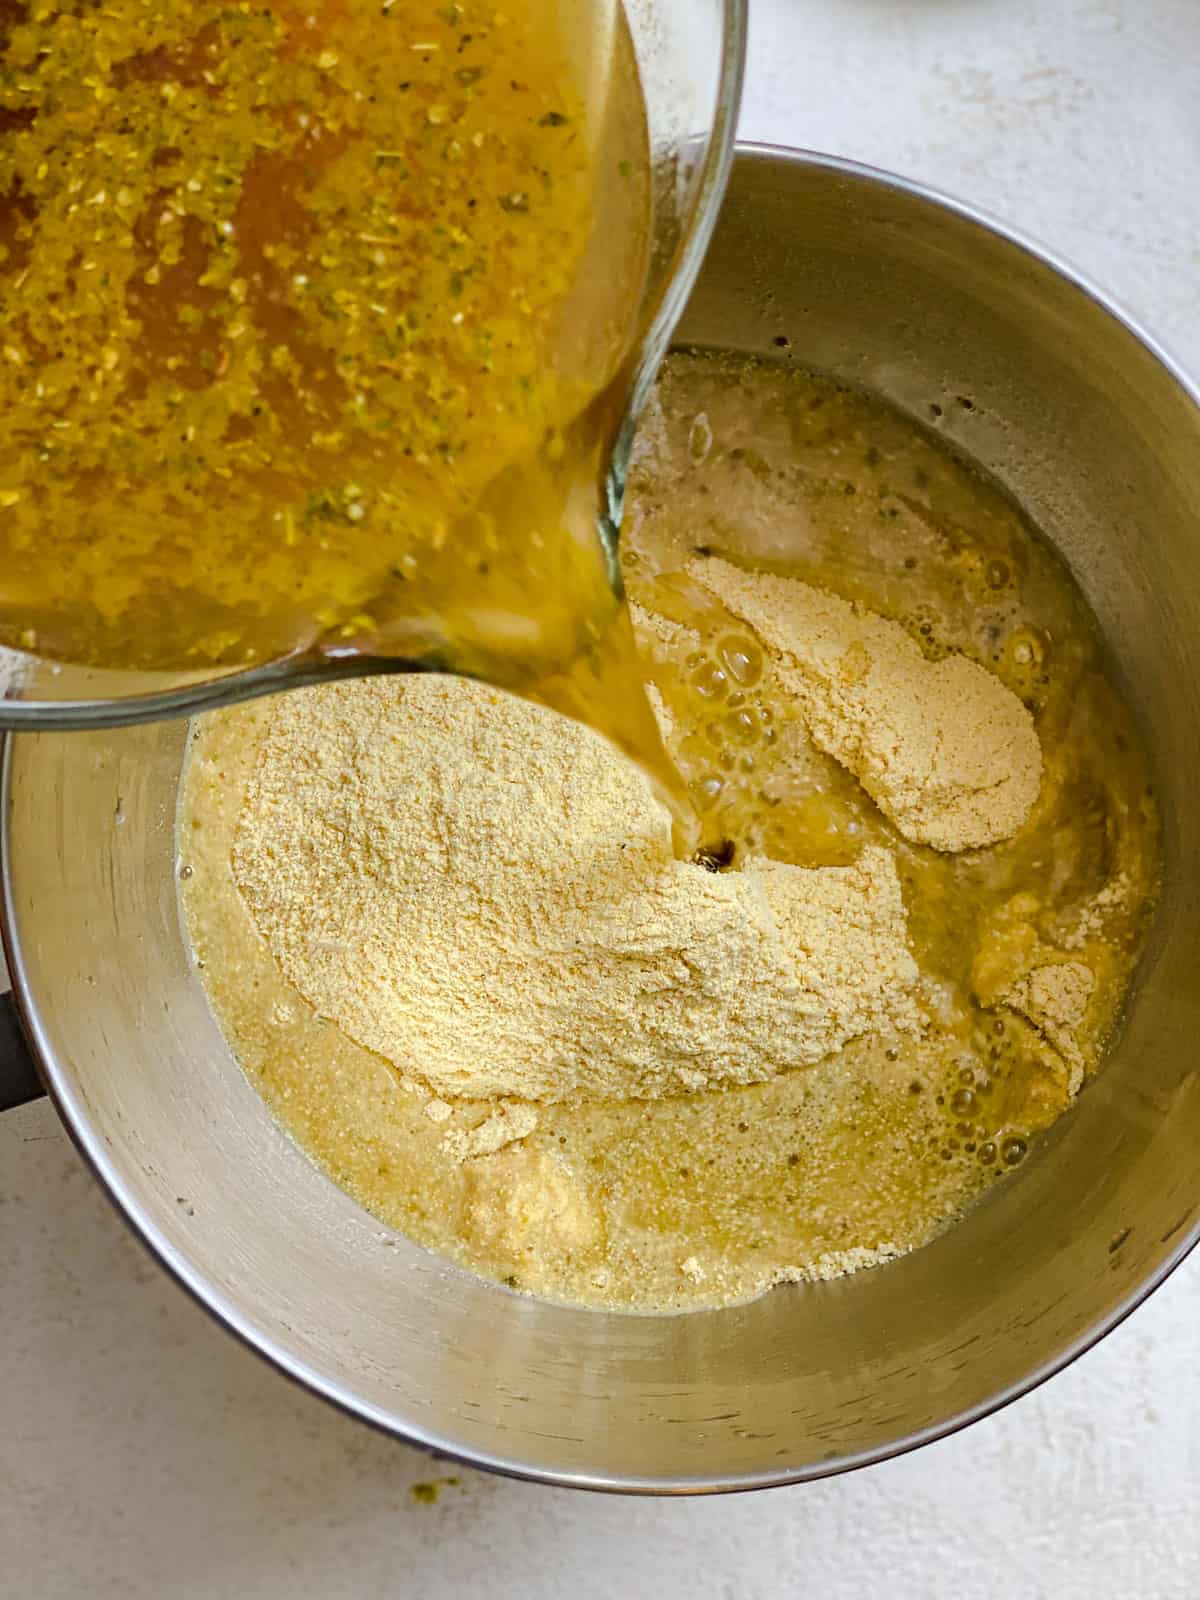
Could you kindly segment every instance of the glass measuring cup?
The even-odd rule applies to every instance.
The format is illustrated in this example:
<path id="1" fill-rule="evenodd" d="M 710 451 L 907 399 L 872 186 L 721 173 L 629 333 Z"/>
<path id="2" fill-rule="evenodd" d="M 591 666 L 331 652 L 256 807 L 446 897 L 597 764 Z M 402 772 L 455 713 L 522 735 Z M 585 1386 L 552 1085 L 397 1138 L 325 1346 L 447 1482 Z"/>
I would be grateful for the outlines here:
<path id="1" fill-rule="evenodd" d="M 628 404 L 613 437 L 601 523 L 614 588 L 620 583 L 614 552 L 627 455 L 636 416 L 690 289 L 712 229 L 731 158 L 745 44 L 746 0 L 628 0 L 625 9 L 641 76 L 650 139 L 654 192 L 649 268 L 639 312 L 640 343 L 628 371 Z M 31 653 L 4 652 L 0 668 L 0 729 L 38 729 L 116 726 L 205 710 L 281 689 L 336 678 L 442 666 L 435 655 L 332 651 L 316 645 L 252 666 L 186 672 L 111 670 L 51 661 Z"/>

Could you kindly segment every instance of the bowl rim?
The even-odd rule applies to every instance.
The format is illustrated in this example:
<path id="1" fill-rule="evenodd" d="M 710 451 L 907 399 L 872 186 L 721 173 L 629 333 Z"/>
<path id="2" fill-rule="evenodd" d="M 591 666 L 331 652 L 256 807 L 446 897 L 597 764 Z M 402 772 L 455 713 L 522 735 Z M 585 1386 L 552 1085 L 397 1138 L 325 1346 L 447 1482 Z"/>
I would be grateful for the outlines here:
<path id="1" fill-rule="evenodd" d="M 1169 1253 L 1113 1310 L 1039 1366 L 977 1404 L 881 1446 L 802 1466 L 723 1476 L 700 1474 L 666 1478 L 633 1474 L 581 1472 L 534 1467 L 514 1456 L 466 1448 L 411 1419 L 401 1418 L 324 1375 L 263 1330 L 207 1279 L 143 1211 L 91 1123 L 83 1101 L 54 1057 L 39 1004 L 30 984 L 18 911 L 13 899 L 11 813 L 14 736 L 7 734 L 0 760 L 0 935 L 12 980 L 14 999 L 51 1100 L 70 1137 L 110 1201 L 146 1249 L 215 1321 L 293 1382 L 390 1437 L 464 1465 L 519 1480 L 598 1492 L 672 1496 L 739 1492 L 818 1481 L 895 1458 L 952 1435 L 1002 1409 L 1065 1369 L 1122 1323 L 1173 1273 L 1200 1241 L 1200 1216 Z M 1049 268 L 1122 326 L 1162 368 L 1199 412 L 1200 388 L 1154 336 L 1092 279 L 1054 251 L 981 209 L 919 182 L 856 161 L 799 148 L 740 140 L 735 147 L 735 166 L 803 166 L 901 193 L 981 227 Z"/>

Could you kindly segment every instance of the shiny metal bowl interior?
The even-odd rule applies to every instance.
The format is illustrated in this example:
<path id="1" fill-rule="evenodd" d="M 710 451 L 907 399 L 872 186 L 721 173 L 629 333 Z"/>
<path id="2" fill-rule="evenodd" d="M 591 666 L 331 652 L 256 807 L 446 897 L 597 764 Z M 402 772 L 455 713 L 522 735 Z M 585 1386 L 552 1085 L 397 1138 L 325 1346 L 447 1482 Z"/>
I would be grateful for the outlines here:
<path id="1" fill-rule="evenodd" d="M 1145 726 L 1160 776 L 1169 857 L 1167 889 L 1128 1025 L 1105 1071 L 1020 1170 L 946 1235 L 909 1258 L 837 1283 L 783 1289 L 740 1309 L 667 1318 L 607 1316 L 526 1300 L 472 1277 L 388 1232 L 327 1181 L 280 1131 L 232 1060 L 211 1018 L 181 938 L 176 892 L 175 807 L 186 730 L 179 723 L 72 735 L 18 735 L 8 749 L 5 846 L 10 947 L 20 999 L 63 1117 L 122 1209 L 160 1257 L 221 1319 L 291 1374 L 374 1424 L 482 1465 L 565 1484 L 671 1492 L 749 1487 L 813 1477 L 880 1458 L 961 1425 L 1047 1375 L 1107 1329 L 1167 1272 L 1194 1240 L 1200 1191 L 1200 1096 L 1194 1062 L 1200 1015 L 1194 953 L 1200 941 L 1200 739 L 1200 406 L 1161 355 L 1081 282 L 971 214 L 902 182 L 828 159 L 749 149 L 741 153 L 715 241 L 685 318 L 684 337 L 699 344 L 792 358 L 874 389 L 940 429 L 1008 485 L 1065 553 L 1096 609 Z"/>

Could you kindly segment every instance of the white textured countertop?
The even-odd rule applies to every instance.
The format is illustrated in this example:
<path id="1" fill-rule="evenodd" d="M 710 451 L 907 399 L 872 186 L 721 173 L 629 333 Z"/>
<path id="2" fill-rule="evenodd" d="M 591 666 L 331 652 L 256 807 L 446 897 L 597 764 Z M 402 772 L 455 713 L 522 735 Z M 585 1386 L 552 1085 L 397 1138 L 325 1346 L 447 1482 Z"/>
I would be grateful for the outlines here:
<path id="1" fill-rule="evenodd" d="M 49 1600 L 77 1596 L 364 1600 L 377 1596 L 682 1597 L 746 1600 L 811 1592 L 827 1599 L 968 1600 L 1168 1600 L 1200 1594 L 1200 1262 L 1195 1257 L 1133 1318 L 1068 1372 L 997 1417 L 915 1455 L 836 1482 L 711 1502 L 639 1502 L 569 1494 L 456 1471 L 371 1433 L 296 1389 L 210 1323 L 130 1239 L 42 1103 L 0 1121 L 0 1594 Z M 1200 0 L 752 0 L 755 15 L 744 136 L 848 154 L 925 180 L 982 204 L 1073 258 L 1145 319 L 1196 373 L 1200 364 Z M 411 1485 L 450 1474 L 460 1479 L 431 1506 L 413 1497 Z"/>

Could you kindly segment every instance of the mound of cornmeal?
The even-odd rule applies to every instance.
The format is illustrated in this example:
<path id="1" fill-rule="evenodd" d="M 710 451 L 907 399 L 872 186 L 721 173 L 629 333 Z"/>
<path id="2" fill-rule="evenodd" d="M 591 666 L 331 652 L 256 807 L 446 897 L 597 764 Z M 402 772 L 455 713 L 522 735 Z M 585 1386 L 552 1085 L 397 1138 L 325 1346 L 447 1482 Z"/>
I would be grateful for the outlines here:
<path id="1" fill-rule="evenodd" d="M 594 733 L 548 711 L 461 679 L 427 677 L 363 681 L 339 692 L 335 716 L 327 693 L 289 695 L 275 710 L 246 799 L 232 856 L 237 884 L 284 975 L 323 1016 L 440 1096 L 528 1101 L 656 1098 L 763 1080 L 820 1061 L 863 1033 L 914 1032 L 920 1023 L 900 883 L 889 851 L 868 845 L 852 865 L 805 868 L 751 856 L 724 873 L 673 857 L 669 819 L 642 774 Z M 943 850 L 982 846 L 1011 835 L 1024 821 L 1038 793 L 1042 757 L 1029 712 L 993 675 L 959 655 L 931 663 L 900 626 L 800 583 L 702 560 L 691 573 L 758 634 L 803 711 L 811 738 L 855 775 L 903 835 Z M 483 1140 L 494 1148 L 526 1131 L 519 1108 L 507 1107 Z"/>

